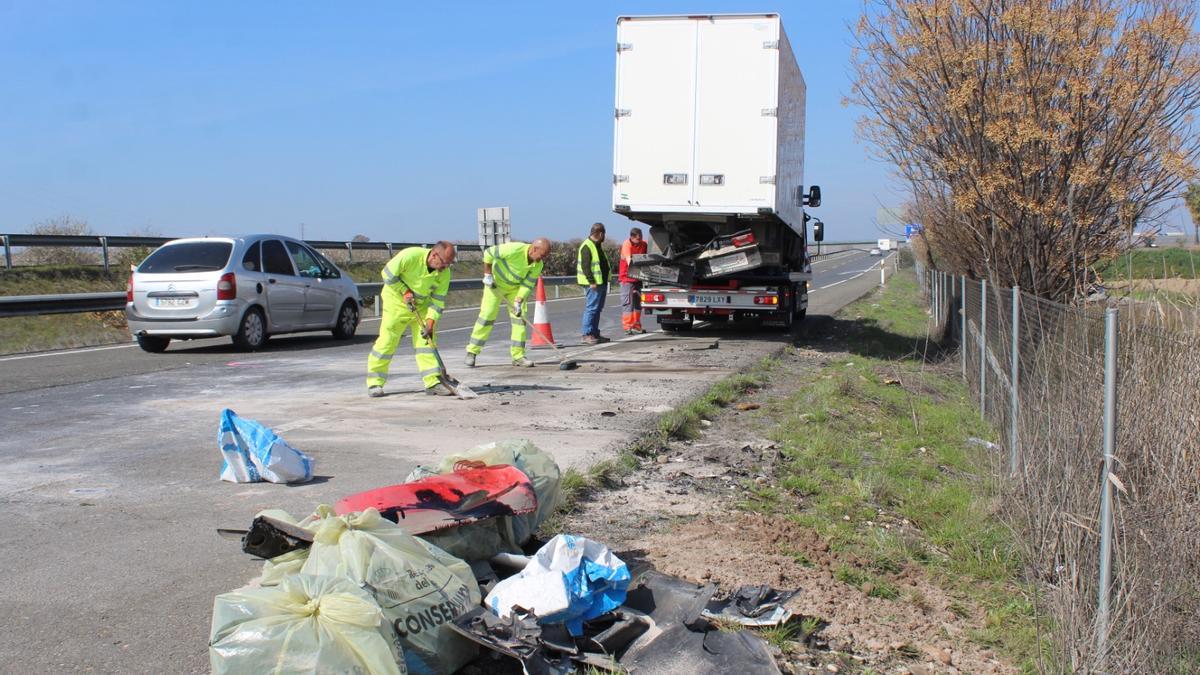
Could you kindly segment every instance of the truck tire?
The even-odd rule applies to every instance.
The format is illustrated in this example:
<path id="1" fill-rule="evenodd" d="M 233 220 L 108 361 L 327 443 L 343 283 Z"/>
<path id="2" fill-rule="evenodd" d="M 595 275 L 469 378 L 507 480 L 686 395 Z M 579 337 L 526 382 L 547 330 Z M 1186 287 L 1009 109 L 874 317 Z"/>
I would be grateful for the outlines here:
<path id="1" fill-rule="evenodd" d="M 267 341 L 266 321 L 261 309 L 257 307 L 251 307 L 245 312 L 236 334 L 231 337 L 235 347 L 242 351 L 255 351 L 261 348 Z"/>
<path id="2" fill-rule="evenodd" d="M 141 335 L 137 337 L 137 343 L 141 349 L 149 353 L 162 353 L 168 348 L 171 338 L 145 335 Z"/>

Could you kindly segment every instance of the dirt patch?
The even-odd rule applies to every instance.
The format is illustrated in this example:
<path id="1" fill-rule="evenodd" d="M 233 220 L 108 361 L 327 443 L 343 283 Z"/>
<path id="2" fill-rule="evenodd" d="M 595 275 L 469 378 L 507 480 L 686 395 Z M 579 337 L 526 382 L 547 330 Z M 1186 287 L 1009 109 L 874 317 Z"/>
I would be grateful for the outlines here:
<path id="1" fill-rule="evenodd" d="M 770 484 L 780 450 L 771 439 L 771 403 L 794 393 L 802 384 L 802 375 L 828 363 L 847 360 L 850 356 L 796 349 L 783 357 L 768 388 L 752 392 L 739 401 L 760 404 L 746 411 L 730 405 L 701 428 L 695 441 L 674 441 L 614 489 L 601 494 L 566 519 L 568 531 L 578 531 L 607 544 L 630 559 L 645 559 L 662 571 L 699 583 L 714 582 L 726 593 L 744 584 L 768 584 L 781 589 L 802 589 L 788 606 L 802 617 L 818 620 L 822 628 L 805 642 L 789 642 L 780 659 L 784 672 L 804 672 L 832 665 L 840 671 L 870 668 L 912 673 L 935 672 L 1008 673 L 1016 670 L 998 661 L 992 651 L 969 640 L 971 628 L 984 625 L 983 612 L 944 591 L 920 568 L 911 565 L 887 574 L 873 569 L 868 576 L 895 589 L 895 598 L 874 597 L 872 584 L 852 585 L 836 578 L 867 567 L 867 563 L 853 554 L 835 550 L 818 533 L 786 517 L 739 511 L 738 503 L 750 486 Z"/>

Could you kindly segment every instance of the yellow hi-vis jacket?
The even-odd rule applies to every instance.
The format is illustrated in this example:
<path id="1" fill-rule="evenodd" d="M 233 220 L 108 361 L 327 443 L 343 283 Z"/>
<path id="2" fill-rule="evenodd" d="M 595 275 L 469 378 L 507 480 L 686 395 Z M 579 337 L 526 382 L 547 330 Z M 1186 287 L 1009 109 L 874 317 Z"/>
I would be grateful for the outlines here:
<path id="1" fill-rule="evenodd" d="M 515 298 L 524 299 L 534 290 L 537 280 L 542 275 L 543 261 L 530 262 L 528 256 L 530 244 L 516 241 L 490 246 L 484 251 L 483 262 L 490 265 L 492 273 L 497 285 L 501 291 L 517 290 Z"/>
<path id="2" fill-rule="evenodd" d="M 444 309 L 452 273 L 449 268 L 438 271 L 430 270 L 427 265 L 429 250 L 421 247 L 410 247 L 403 250 L 392 258 L 383 268 L 381 273 L 385 291 L 390 291 L 402 296 L 408 291 L 412 291 L 414 303 L 419 311 L 426 308 L 425 320 L 439 320 Z"/>

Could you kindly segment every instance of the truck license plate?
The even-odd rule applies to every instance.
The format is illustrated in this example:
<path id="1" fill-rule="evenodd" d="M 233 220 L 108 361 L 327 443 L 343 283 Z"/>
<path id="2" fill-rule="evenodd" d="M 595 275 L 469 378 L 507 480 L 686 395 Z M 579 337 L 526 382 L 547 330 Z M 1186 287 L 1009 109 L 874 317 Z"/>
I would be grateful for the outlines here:
<path id="1" fill-rule="evenodd" d="M 725 296 L 715 295 L 696 295 L 694 296 L 689 296 L 689 303 L 703 305 L 724 304 L 728 304 L 728 300 Z"/>
<path id="2" fill-rule="evenodd" d="M 155 298 L 155 306 L 162 308 L 188 307 L 192 302 L 190 298 Z"/>

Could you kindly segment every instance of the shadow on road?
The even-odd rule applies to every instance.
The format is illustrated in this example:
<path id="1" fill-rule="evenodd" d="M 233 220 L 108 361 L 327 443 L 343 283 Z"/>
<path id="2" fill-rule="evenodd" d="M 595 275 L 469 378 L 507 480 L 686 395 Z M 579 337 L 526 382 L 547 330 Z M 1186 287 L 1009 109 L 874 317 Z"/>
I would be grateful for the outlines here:
<path id="1" fill-rule="evenodd" d="M 935 363 L 949 357 L 953 353 L 953 345 L 944 345 L 928 337 L 916 338 L 891 332 L 879 325 L 878 321 L 869 318 L 845 319 L 824 315 L 810 316 L 795 334 L 794 346 L 818 351 L 839 352 L 850 352 L 861 356 L 894 360 L 914 360 Z"/>
<path id="2" fill-rule="evenodd" d="M 373 343 L 377 337 L 369 335 L 357 335 L 347 340 L 337 340 L 326 334 L 300 334 L 273 337 L 257 352 L 246 352 L 238 349 L 230 342 L 219 344 L 199 344 L 189 347 L 190 341 L 173 341 L 165 355 L 180 354 L 227 354 L 238 355 L 280 353 L 326 349 L 333 347 L 353 345 L 365 345 Z"/>

